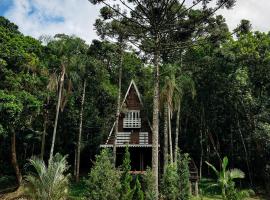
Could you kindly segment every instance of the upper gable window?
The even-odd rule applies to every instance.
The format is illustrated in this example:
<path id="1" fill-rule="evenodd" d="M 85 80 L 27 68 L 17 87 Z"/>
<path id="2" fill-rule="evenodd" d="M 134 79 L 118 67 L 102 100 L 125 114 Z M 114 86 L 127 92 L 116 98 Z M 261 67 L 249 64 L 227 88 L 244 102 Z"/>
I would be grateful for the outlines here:
<path id="1" fill-rule="evenodd" d="M 140 110 L 130 110 L 126 112 L 123 125 L 123 128 L 141 128 L 141 121 L 140 114 Z"/>

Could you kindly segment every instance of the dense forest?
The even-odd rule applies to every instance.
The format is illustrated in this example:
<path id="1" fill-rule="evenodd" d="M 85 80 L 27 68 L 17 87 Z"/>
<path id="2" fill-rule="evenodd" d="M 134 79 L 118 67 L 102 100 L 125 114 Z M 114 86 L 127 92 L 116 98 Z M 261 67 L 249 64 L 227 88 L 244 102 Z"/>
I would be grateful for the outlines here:
<path id="1" fill-rule="evenodd" d="M 62 34 L 58 34 L 53 37 L 43 36 L 38 40 L 21 33 L 17 25 L 0 16 L 0 193 L 10 192 L 25 183 L 25 175 L 34 170 L 28 165 L 38 158 L 49 164 L 57 160 L 53 155 L 67 155 L 65 164 L 69 166 L 68 170 L 63 170 L 64 174 L 70 173 L 69 181 L 89 185 L 88 199 L 102 199 L 92 194 L 96 188 L 91 183 L 99 184 L 98 176 L 106 176 L 106 171 L 114 167 L 105 159 L 115 152 L 101 151 L 100 146 L 107 138 L 112 126 L 119 114 L 119 106 L 131 80 L 135 81 L 141 93 L 156 138 L 160 143 L 159 153 L 161 166 L 157 171 L 162 180 L 155 179 L 155 172 L 146 174 L 155 181 L 147 184 L 156 186 L 156 180 L 160 186 L 160 193 L 163 199 L 187 199 L 191 197 L 170 197 L 173 190 L 170 186 L 174 180 L 174 166 L 170 161 L 177 163 L 179 149 L 182 161 L 186 155 L 196 163 L 201 181 L 207 178 L 212 180 L 216 178 L 212 168 L 220 169 L 226 164 L 230 169 L 239 168 L 245 173 L 245 179 L 236 182 L 237 187 L 252 189 L 256 193 L 262 192 L 266 195 L 270 190 L 270 34 L 253 30 L 249 21 L 243 19 L 231 33 L 223 16 L 211 14 L 216 9 L 233 6 L 232 2 L 210 9 L 195 10 L 176 3 L 170 6 L 162 5 L 166 12 L 160 16 L 166 19 L 173 12 L 177 13 L 181 11 L 183 16 L 178 16 L 177 22 L 181 27 L 180 31 L 170 32 L 174 27 L 159 29 L 157 25 L 151 29 L 150 9 L 140 9 L 144 1 L 130 1 L 137 6 L 131 8 L 130 19 L 122 14 L 119 8 L 106 4 L 95 24 L 100 40 L 93 40 L 90 45 L 78 37 Z M 145 190 L 144 183 L 140 185 L 138 177 L 134 182 L 133 198 L 127 196 L 123 199 L 157 199 L 156 195 L 142 194 L 141 187 Z M 125 182 L 132 183 L 128 174 L 128 149 L 124 164 Z M 118 178 L 116 174 L 108 172 L 113 180 Z M 103 199 L 121 199 L 117 195 Z M 97 165 L 102 165 L 105 172 L 100 172 Z M 102 188 L 109 193 L 112 186 Z M 177 166 L 185 166 L 185 160 Z M 55 197 L 45 199 L 63 199 Z M 149 17 L 149 24 L 144 16 Z M 226 199 L 235 199 L 227 196 Z"/>

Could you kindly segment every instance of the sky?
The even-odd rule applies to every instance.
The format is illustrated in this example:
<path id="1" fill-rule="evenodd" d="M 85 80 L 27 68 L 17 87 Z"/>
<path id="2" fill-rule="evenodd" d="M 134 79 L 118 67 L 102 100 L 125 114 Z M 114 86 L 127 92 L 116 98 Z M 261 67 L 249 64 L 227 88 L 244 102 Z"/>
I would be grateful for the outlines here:
<path id="1" fill-rule="evenodd" d="M 58 33 L 62 33 L 79 36 L 89 43 L 94 39 L 98 38 L 95 32 L 93 25 L 99 14 L 100 6 L 93 5 L 87 0 L 0 0 L 0 16 L 4 16 L 19 26 L 20 31 L 26 35 L 29 35 L 38 38 L 42 35 L 48 35 L 52 36 Z M 247 19 L 251 21 L 253 30 L 268 32 L 270 29 L 270 0 L 238 0 L 234 8 L 230 10 L 220 10 L 217 14 L 221 14 L 225 17 L 230 29 L 233 30 L 239 23 L 241 19 Z"/>

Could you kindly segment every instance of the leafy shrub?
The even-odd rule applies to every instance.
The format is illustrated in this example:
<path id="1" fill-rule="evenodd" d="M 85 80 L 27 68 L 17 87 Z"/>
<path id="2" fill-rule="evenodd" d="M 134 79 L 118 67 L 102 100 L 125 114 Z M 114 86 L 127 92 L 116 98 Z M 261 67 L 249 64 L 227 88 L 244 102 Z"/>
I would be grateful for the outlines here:
<path id="1" fill-rule="evenodd" d="M 120 196 L 120 190 L 121 186 L 120 179 L 120 173 L 114 166 L 112 162 L 112 156 L 108 149 L 102 149 L 101 154 L 96 156 L 96 161 L 94 166 L 89 174 L 89 178 L 86 182 L 88 189 L 87 199 L 92 200 L 119 200 Z"/>
<path id="2" fill-rule="evenodd" d="M 163 199 L 168 200 L 176 200 L 178 196 L 180 191 L 179 188 L 179 175 L 178 173 L 176 164 L 172 163 L 174 164 L 170 164 L 166 167 L 165 172 L 162 178 L 161 183 L 161 192 Z"/>
<path id="3" fill-rule="evenodd" d="M 34 157 L 29 160 L 29 165 L 33 167 L 36 173 L 29 173 L 25 178 L 26 182 L 27 182 L 25 191 L 27 195 L 36 200 L 62 200 L 67 199 L 68 194 L 69 178 L 68 180 L 69 175 L 63 175 L 69 168 L 65 155 L 64 157 L 57 153 L 47 167 L 43 160 L 39 159 L 41 158 Z"/>
<path id="4" fill-rule="evenodd" d="M 249 191 L 241 191 L 235 188 L 235 184 L 234 180 L 237 179 L 243 179 L 245 176 L 244 172 L 243 172 L 239 169 L 235 169 L 227 170 L 228 162 L 228 158 L 226 157 L 224 157 L 222 162 L 222 166 L 220 171 L 219 171 L 211 164 L 207 162 L 206 162 L 208 166 L 210 166 L 217 176 L 217 183 L 212 185 L 213 186 L 219 186 L 222 192 L 222 198 L 225 200 L 242 200 L 250 196 Z"/>
<path id="5" fill-rule="evenodd" d="M 179 200 L 186 200 L 190 199 L 190 185 L 189 181 L 190 177 L 189 166 L 190 158 L 188 154 L 183 154 L 179 153 L 178 152 L 177 169 L 179 176 L 179 187 L 180 189 L 178 197 Z"/>
<path id="6" fill-rule="evenodd" d="M 153 200 L 157 199 L 154 197 L 156 196 L 155 189 L 155 181 L 152 170 L 150 169 L 152 168 L 147 168 L 146 172 L 144 176 L 145 190 L 145 199 L 148 200 Z"/>
<path id="7" fill-rule="evenodd" d="M 125 155 L 122 166 L 121 167 L 122 172 L 121 179 L 121 200 L 131 200 L 133 195 L 133 192 L 131 188 L 132 177 L 130 173 L 131 168 L 130 163 L 130 154 L 127 146 L 125 150 Z"/>
<path id="8" fill-rule="evenodd" d="M 137 175 L 135 185 L 133 191 L 133 196 L 132 200 L 144 200 L 144 194 L 141 188 L 141 184 Z"/>

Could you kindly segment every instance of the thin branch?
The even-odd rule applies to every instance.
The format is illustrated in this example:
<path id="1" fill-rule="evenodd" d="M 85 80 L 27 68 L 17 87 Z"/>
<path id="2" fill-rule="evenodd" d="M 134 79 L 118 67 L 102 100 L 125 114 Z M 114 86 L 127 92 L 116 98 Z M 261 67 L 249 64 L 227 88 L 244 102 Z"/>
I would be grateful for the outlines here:
<path id="1" fill-rule="evenodd" d="M 202 43 L 209 42 L 208 40 L 212 37 L 210 36 L 205 38 L 204 38 L 196 40 L 196 41 L 185 42 L 183 43 L 183 42 L 179 44 L 178 45 L 173 47 L 173 46 L 165 48 L 162 48 L 162 51 L 171 50 L 175 50 L 179 49 L 180 50 L 185 49 L 190 47 L 202 45 Z M 234 31 L 227 36 L 232 36 L 238 32 L 240 31 L 238 30 L 236 30 Z M 184 44 L 186 46 L 182 46 Z M 181 46 L 179 46 L 180 44 Z"/>
<path id="2" fill-rule="evenodd" d="M 133 9 L 128 5 L 126 4 L 124 0 L 119 0 L 124 6 L 133 12 L 137 14 L 136 15 L 140 17 L 140 18 L 144 20 L 148 20 L 148 18 L 141 16 L 138 12 Z"/>
<path id="3" fill-rule="evenodd" d="M 177 14 L 183 6 L 183 5 L 185 2 L 185 0 L 183 0 L 183 1 L 180 7 L 179 8 L 175 13 L 176 17 L 174 17 L 171 21 L 171 22 L 175 20 L 180 17 L 184 16 L 184 14 L 188 12 L 188 11 L 192 9 L 200 3 L 203 1 L 201 0 L 200 0 L 188 8 L 186 9 L 178 15 Z M 169 26 L 173 26 L 176 24 L 167 24 L 169 23 L 168 21 L 166 25 Z"/>
<path id="4" fill-rule="evenodd" d="M 194 31 L 196 27 L 197 27 L 203 23 L 204 23 L 204 20 L 208 18 L 214 14 L 215 14 L 215 12 L 225 5 L 225 2 L 226 4 L 228 0 L 224 1 L 221 5 L 217 7 L 211 12 L 207 15 L 202 17 L 201 19 L 195 22 L 192 30 Z M 167 30 L 161 33 L 167 33 L 171 32 L 175 30 L 178 30 L 176 29 L 181 27 L 182 26 L 179 26 L 175 27 L 171 29 Z"/>
<path id="5" fill-rule="evenodd" d="M 132 22 L 137 24 L 138 25 L 142 28 L 148 30 L 148 27 L 146 27 L 137 22 L 138 21 L 133 20 L 130 18 L 126 16 L 122 13 L 113 7 L 109 4 L 104 1 L 101 2 L 110 8 L 123 17 L 128 20 Z"/>

